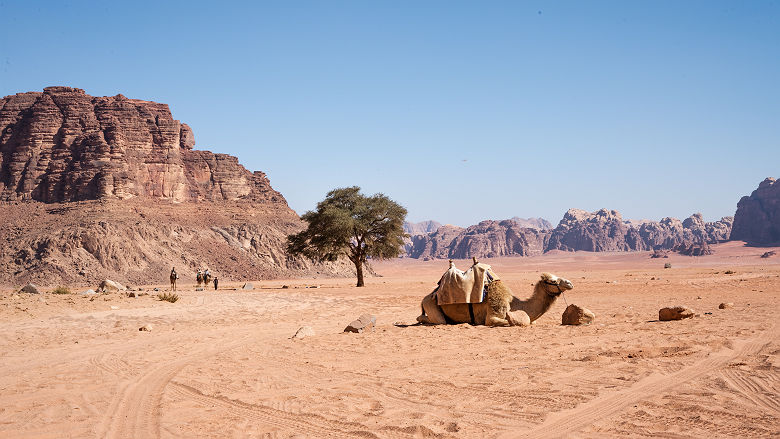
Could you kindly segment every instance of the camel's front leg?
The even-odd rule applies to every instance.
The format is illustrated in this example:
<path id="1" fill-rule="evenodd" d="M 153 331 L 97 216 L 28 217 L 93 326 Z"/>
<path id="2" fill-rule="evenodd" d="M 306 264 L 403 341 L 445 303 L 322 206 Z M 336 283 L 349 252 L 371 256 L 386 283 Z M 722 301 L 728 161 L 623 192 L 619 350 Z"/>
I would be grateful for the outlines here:
<path id="1" fill-rule="evenodd" d="M 437 302 L 435 291 L 423 298 L 421 305 L 422 309 L 422 314 L 417 317 L 417 321 L 423 324 L 447 324 L 446 319 L 442 311 Z"/>
<path id="2" fill-rule="evenodd" d="M 521 310 L 516 311 L 508 311 L 506 315 L 509 322 L 511 326 L 530 326 L 531 322 L 530 318 L 526 312 Z"/>

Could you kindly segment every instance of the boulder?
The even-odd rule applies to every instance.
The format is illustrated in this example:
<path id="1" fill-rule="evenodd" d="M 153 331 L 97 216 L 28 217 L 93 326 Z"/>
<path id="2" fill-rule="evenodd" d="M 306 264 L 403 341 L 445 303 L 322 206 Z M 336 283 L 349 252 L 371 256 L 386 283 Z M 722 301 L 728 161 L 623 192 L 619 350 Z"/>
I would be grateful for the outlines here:
<path id="1" fill-rule="evenodd" d="M 20 290 L 21 293 L 36 294 L 40 294 L 40 292 L 37 286 L 31 283 L 30 283 L 26 285 Z"/>
<path id="2" fill-rule="evenodd" d="M 146 324 L 138 329 L 140 330 L 138 331 L 151 332 L 153 329 L 153 325 L 151 324 Z"/>
<path id="3" fill-rule="evenodd" d="M 79 294 L 84 295 L 93 295 L 97 294 L 94 290 L 90 289 L 83 291 Z"/>
<path id="4" fill-rule="evenodd" d="M 121 291 L 125 289 L 120 283 L 106 279 L 100 283 L 99 288 L 98 286 L 98 291 L 111 293 L 113 292 L 117 292 Z"/>
<path id="5" fill-rule="evenodd" d="M 680 320 L 694 317 L 694 311 L 689 308 L 682 306 L 677 306 L 673 307 L 666 307 L 659 310 L 659 320 L 662 321 Z"/>
<path id="6" fill-rule="evenodd" d="M 364 314 L 357 319 L 351 322 L 344 330 L 344 332 L 349 332 L 360 333 L 372 330 L 375 326 L 376 321 L 376 317 L 372 315 Z"/>
<path id="7" fill-rule="evenodd" d="M 309 336 L 314 336 L 315 334 L 313 330 L 310 326 L 304 326 L 300 328 L 296 331 L 296 332 L 292 337 L 292 339 L 302 339 Z"/>
<path id="8" fill-rule="evenodd" d="M 719 304 L 718 308 L 721 309 L 727 309 L 732 308 L 734 307 L 734 303 L 729 302 L 727 303 L 723 303 Z"/>
<path id="9" fill-rule="evenodd" d="M 251 283 L 246 283 L 242 286 L 242 290 L 253 290 L 254 288 L 253 284 Z"/>
<path id="10" fill-rule="evenodd" d="M 587 309 L 571 303 L 566 309 L 562 315 L 562 325 L 580 325 L 592 323 L 595 318 L 595 314 Z"/>

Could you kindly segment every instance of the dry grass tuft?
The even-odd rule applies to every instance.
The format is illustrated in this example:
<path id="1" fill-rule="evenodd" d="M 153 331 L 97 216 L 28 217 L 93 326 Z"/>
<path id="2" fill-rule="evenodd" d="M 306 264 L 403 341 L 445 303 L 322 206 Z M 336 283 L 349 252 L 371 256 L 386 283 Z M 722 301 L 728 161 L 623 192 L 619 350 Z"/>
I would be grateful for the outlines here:
<path id="1" fill-rule="evenodd" d="M 158 296 L 159 300 L 162 301 L 166 301 L 172 303 L 178 301 L 179 297 L 177 294 L 171 293 L 166 292 Z"/>
<path id="2" fill-rule="evenodd" d="M 53 290 L 52 293 L 53 294 L 71 294 L 71 293 L 70 289 L 64 286 L 59 286 Z"/>

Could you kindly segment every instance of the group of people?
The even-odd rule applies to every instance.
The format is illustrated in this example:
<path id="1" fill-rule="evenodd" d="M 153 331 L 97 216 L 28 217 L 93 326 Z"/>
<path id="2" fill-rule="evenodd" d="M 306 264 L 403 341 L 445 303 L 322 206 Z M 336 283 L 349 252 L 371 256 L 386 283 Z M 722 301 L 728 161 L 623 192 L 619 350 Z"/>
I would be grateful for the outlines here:
<path id="1" fill-rule="evenodd" d="M 202 284 L 207 285 L 212 282 L 212 278 L 211 274 L 208 269 L 202 270 L 199 268 L 196 275 L 196 281 L 199 287 Z M 176 282 L 179 277 L 176 272 L 175 267 L 173 267 L 170 274 L 171 290 L 176 292 Z M 214 290 L 218 290 L 218 284 L 219 280 L 217 277 L 213 277 Z"/>

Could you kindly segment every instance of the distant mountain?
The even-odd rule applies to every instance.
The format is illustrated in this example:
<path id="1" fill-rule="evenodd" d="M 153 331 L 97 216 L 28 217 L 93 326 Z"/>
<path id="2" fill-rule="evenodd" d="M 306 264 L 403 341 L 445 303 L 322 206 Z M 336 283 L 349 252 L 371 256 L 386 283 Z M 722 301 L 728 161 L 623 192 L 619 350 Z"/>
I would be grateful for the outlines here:
<path id="1" fill-rule="evenodd" d="M 510 220 L 515 222 L 522 227 L 532 228 L 540 230 L 550 230 L 554 228 L 554 227 L 550 222 L 543 218 L 521 218 L 516 216 L 510 219 Z"/>
<path id="2" fill-rule="evenodd" d="M 418 235 L 427 234 L 435 232 L 442 225 L 435 221 L 429 220 L 416 223 L 408 222 L 404 222 L 403 227 L 404 232 L 411 236 Z"/>
<path id="3" fill-rule="evenodd" d="M 576 251 L 629 251 L 670 250 L 693 255 L 709 254 L 709 244 L 728 240 L 733 221 L 729 216 L 715 222 L 704 222 L 701 214 L 695 214 L 683 221 L 673 218 L 665 218 L 658 222 L 646 220 L 636 221 L 625 221 L 618 211 L 602 209 L 593 213 L 578 209 L 569 209 L 555 229 L 542 219 L 492 221 L 488 220 L 464 229 L 451 226 L 440 227 L 435 233 L 413 237 L 407 253 L 412 258 L 457 258 L 537 255 L 553 250 Z M 539 227 L 525 227 L 529 222 Z"/>

